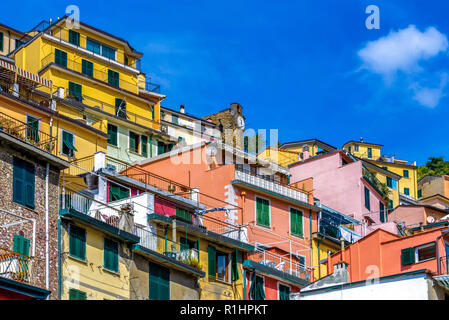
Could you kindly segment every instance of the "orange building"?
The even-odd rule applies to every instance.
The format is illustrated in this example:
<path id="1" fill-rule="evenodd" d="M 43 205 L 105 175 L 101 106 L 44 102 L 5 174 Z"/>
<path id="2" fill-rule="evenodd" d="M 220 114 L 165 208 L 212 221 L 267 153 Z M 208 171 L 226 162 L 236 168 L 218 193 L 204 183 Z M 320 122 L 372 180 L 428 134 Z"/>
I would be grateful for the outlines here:
<path id="1" fill-rule="evenodd" d="M 312 254 L 311 247 L 311 234 L 317 230 L 317 213 L 321 210 L 313 204 L 313 194 L 306 191 L 312 183 L 302 182 L 302 189 L 288 184 L 289 170 L 226 145 L 207 144 L 202 143 L 176 150 L 147 160 L 134 163 L 134 167 L 163 176 L 176 182 L 194 188 L 198 188 L 201 193 L 228 203 L 233 209 L 228 213 L 213 217 L 243 226 L 248 242 L 255 245 L 256 251 L 249 255 L 243 266 L 246 271 L 245 298 L 264 299 L 288 299 L 289 293 L 296 291 L 313 280 L 311 269 Z M 123 174 L 132 175 L 133 166 Z"/>

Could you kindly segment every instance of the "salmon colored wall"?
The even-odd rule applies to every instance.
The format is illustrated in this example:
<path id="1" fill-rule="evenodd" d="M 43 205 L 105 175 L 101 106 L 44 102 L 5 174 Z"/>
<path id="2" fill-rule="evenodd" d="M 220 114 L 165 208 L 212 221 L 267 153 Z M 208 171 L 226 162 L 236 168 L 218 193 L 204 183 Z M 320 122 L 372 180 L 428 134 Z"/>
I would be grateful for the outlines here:
<path id="1" fill-rule="evenodd" d="M 265 293 L 265 300 L 279 300 L 278 285 L 279 283 L 286 286 L 290 287 L 290 292 L 293 293 L 297 293 L 301 290 L 299 288 L 290 284 L 284 283 L 275 279 L 264 276 L 260 274 L 256 274 L 259 276 L 263 277 L 265 286 L 264 285 Z M 252 272 L 247 272 L 246 275 L 247 282 L 246 287 L 246 300 L 250 300 L 250 291 L 251 283 L 250 279 L 251 279 Z"/>
<path id="2" fill-rule="evenodd" d="M 436 274 L 437 272 L 437 258 L 427 261 L 405 266 L 402 266 L 401 259 L 401 250 L 406 248 L 413 247 L 428 243 L 436 240 L 444 228 L 439 228 L 412 236 L 404 237 L 400 237 L 380 229 L 372 233 L 368 236 L 352 244 L 344 250 L 344 259 L 341 251 L 331 256 L 328 263 L 328 269 L 332 273 L 335 264 L 343 260 L 349 264 L 350 282 L 362 281 L 374 276 L 381 277 L 422 269 L 427 269 Z M 439 240 L 439 257 L 444 256 L 444 237 Z"/>

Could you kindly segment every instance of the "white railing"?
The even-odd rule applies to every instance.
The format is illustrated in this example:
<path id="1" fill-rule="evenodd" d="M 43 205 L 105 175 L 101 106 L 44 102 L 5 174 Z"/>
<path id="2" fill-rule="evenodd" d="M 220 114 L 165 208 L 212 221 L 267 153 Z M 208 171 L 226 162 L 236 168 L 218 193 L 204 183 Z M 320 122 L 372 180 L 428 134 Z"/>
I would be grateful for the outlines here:
<path id="1" fill-rule="evenodd" d="M 137 229 L 136 227 L 137 233 L 137 234 L 140 238 L 139 246 L 140 245 L 148 249 L 155 251 L 157 251 L 157 236 L 153 233 L 152 232 L 138 227 Z"/>
<path id="2" fill-rule="evenodd" d="M 256 251 L 248 255 L 249 259 L 269 267 L 277 270 L 308 281 L 311 281 L 311 277 L 312 269 L 308 267 L 293 260 L 294 254 L 292 256 L 288 255 L 283 256 L 264 250 L 260 249 L 256 249 Z"/>
<path id="3" fill-rule="evenodd" d="M 235 173 L 235 179 L 240 180 L 244 182 L 279 194 L 307 203 L 308 201 L 308 197 L 306 193 L 298 191 L 294 189 L 287 187 L 275 182 L 266 180 L 256 176 L 243 172 L 236 170 Z"/>

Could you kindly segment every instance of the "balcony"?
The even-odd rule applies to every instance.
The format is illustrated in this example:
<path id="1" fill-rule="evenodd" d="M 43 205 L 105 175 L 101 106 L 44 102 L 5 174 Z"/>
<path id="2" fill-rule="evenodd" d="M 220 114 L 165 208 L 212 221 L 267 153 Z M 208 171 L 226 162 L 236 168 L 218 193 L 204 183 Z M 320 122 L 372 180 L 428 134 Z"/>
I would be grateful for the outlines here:
<path id="1" fill-rule="evenodd" d="M 30 282 L 31 270 L 31 258 L 23 255 L 19 253 L 15 252 L 2 248 L 0 248 L 0 277 L 1 277 L 21 282 Z"/>
<path id="2" fill-rule="evenodd" d="M 255 174 L 244 170 L 241 165 L 236 165 L 235 175 L 235 179 L 245 183 L 268 191 L 277 193 L 284 196 L 306 203 L 308 203 L 308 195 L 300 190 L 291 186 L 283 184 L 279 181 L 275 181 L 272 176 L 264 176 Z"/>
<path id="3" fill-rule="evenodd" d="M 160 94 L 160 85 L 156 84 L 151 82 L 151 79 L 147 79 L 145 82 L 145 90 L 151 92 L 157 93 Z"/>
<path id="4" fill-rule="evenodd" d="M 41 69 L 53 63 L 64 68 L 77 72 L 83 75 L 92 79 L 98 80 L 115 87 L 128 91 L 132 93 L 137 94 L 138 90 L 137 82 L 130 82 L 123 79 L 119 77 L 118 82 L 113 82 L 109 79 L 108 68 L 101 70 L 95 67 L 87 73 L 83 72 L 83 68 L 81 60 L 79 61 L 75 61 L 70 59 L 66 59 L 63 61 L 58 61 L 55 56 L 55 53 L 51 53 L 42 59 L 41 64 Z M 95 66 L 98 64 L 93 64 Z"/>
<path id="5" fill-rule="evenodd" d="M 45 36 L 62 43 L 67 46 L 75 47 L 84 54 L 88 54 L 98 59 L 109 63 L 126 69 L 131 68 L 136 70 L 141 71 L 141 60 L 133 57 L 127 59 L 123 58 L 123 62 L 118 61 L 116 57 L 124 57 L 127 55 L 123 50 L 115 48 L 109 48 L 115 51 L 114 58 L 110 58 L 108 54 L 104 54 L 107 52 L 95 52 L 87 48 L 87 39 L 89 38 L 84 35 L 80 34 L 77 40 L 69 38 L 69 29 L 65 27 L 65 23 L 60 26 L 55 26 L 51 29 L 37 30 L 43 32 Z M 98 43 L 102 45 L 104 44 Z"/>
<path id="6" fill-rule="evenodd" d="M 35 126 L 20 121 L 4 113 L 0 112 L 0 130 L 13 136 L 36 147 L 49 153 L 56 154 L 57 139 L 39 130 Z"/>
<path id="7" fill-rule="evenodd" d="M 70 217 L 81 220 L 93 227 L 112 234 L 116 236 L 120 236 L 131 242 L 138 242 L 136 227 L 134 223 L 134 218 L 131 209 L 126 205 L 120 207 L 120 210 L 96 200 L 86 195 L 68 189 L 67 188 L 60 198 L 60 211 L 61 215 Z"/>
<path id="8" fill-rule="evenodd" d="M 256 251 L 248 254 L 248 259 L 258 263 L 266 267 L 289 275 L 306 281 L 310 282 L 312 278 L 312 269 L 299 262 L 300 260 L 296 259 L 295 260 L 296 256 L 292 254 L 282 256 L 272 252 L 262 249 L 256 248 Z"/>

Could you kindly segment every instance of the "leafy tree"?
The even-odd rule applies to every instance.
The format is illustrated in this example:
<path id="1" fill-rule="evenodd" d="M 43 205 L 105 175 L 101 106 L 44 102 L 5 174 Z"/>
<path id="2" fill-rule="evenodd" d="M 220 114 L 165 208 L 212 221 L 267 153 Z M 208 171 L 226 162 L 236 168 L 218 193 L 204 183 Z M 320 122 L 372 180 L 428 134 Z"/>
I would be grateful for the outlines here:
<path id="1" fill-rule="evenodd" d="M 426 164 L 418 168 L 418 180 L 419 180 L 427 176 L 438 176 L 445 175 L 449 174 L 449 161 L 444 161 L 443 157 L 429 157 L 429 158 Z"/>

